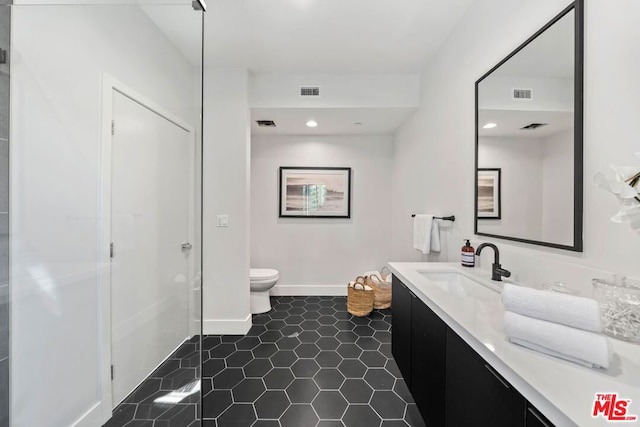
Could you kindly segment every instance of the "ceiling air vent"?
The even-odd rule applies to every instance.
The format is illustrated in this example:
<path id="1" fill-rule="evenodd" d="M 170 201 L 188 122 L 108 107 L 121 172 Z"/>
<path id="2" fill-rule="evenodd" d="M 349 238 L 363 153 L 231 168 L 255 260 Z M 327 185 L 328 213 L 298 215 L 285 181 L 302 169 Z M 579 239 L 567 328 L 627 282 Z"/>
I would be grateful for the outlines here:
<path id="1" fill-rule="evenodd" d="M 542 127 L 548 125 L 547 123 L 531 123 L 531 124 L 521 128 L 521 130 L 534 130 L 540 127 Z"/>
<path id="2" fill-rule="evenodd" d="M 512 99 L 517 100 L 531 100 L 532 98 L 532 90 L 530 89 L 513 89 L 512 92 Z"/>
<path id="3" fill-rule="evenodd" d="M 256 120 L 257 123 L 259 127 L 276 127 L 276 125 L 274 121 L 272 120 Z"/>
<path id="4" fill-rule="evenodd" d="M 318 86 L 301 86 L 300 89 L 300 96 L 303 97 L 319 97 L 320 95 L 320 87 Z"/>

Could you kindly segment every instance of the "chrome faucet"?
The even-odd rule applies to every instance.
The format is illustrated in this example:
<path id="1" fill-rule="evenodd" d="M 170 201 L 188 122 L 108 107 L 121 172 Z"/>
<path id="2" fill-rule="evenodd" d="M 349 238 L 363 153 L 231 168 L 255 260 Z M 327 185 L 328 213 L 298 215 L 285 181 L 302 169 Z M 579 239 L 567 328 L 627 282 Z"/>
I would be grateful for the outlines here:
<path id="1" fill-rule="evenodd" d="M 497 281 L 502 281 L 502 277 L 511 277 L 511 272 L 505 269 L 501 268 L 499 256 L 499 251 L 496 245 L 489 243 L 483 243 L 479 245 L 476 251 L 476 256 L 480 256 L 481 251 L 486 247 L 492 248 L 494 252 L 494 262 L 492 265 L 492 280 Z"/>

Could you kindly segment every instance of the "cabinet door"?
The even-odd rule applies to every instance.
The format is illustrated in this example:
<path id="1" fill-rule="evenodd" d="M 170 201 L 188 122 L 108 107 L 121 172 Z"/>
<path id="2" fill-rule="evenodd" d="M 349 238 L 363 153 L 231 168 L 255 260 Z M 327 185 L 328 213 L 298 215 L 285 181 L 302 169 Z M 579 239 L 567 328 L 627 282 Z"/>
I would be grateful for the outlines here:
<path id="1" fill-rule="evenodd" d="M 411 295 L 407 287 L 398 279 L 394 275 L 392 281 L 392 325 L 391 329 L 392 335 L 392 353 L 403 377 L 411 391 Z"/>
<path id="2" fill-rule="evenodd" d="M 526 427 L 554 427 L 554 425 L 545 417 L 533 406 L 527 402 L 526 423 Z"/>
<path id="3" fill-rule="evenodd" d="M 447 328 L 445 324 L 436 314 L 417 298 L 412 295 L 412 305 L 411 309 L 412 319 L 411 378 L 411 389 L 413 397 L 427 426 L 445 426 L 446 349 L 446 334 Z"/>
<path id="4" fill-rule="evenodd" d="M 505 380 L 498 374 L 469 346 L 451 329 L 447 329 L 447 342 L 446 353 L 447 357 L 446 374 L 446 425 L 452 427 L 478 426 L 507 427 L 525 426 L 525 399 Z"/>

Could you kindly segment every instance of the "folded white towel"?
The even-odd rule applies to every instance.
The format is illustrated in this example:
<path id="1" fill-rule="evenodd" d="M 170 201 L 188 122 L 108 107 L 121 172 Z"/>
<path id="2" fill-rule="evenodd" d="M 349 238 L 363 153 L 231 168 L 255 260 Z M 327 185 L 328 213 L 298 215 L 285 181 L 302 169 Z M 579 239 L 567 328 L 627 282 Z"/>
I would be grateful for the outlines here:
<path id="1" fill-rule="evenodd" d="M 416 214 L 414 219 L 413 236 L 413 248 L 420 251 L 424 254 L 430 253 L 431 249 L 431 232 L 433 221 L 433 215 L 421 214 Z"/>
<path id="2" fill-rule="evenodd" d="M 432 224 L 431 228 L 430 239 L 431 251 L 434 252 L 439 252 L 441 251 L 441 247 L 440 234 L 439 225 L 438 221 L 433 221 Z"/>
<path id="3" fill-rule="evenodd" d="M 377 276 L 381 278 L 382 276 L 380 272 L 381 271 L 377 271 L 373 270 L 372 271 L 368 271 L 362 274 L 362 276 Z"/>
<path id="4" fill-rule="evenodd" d="M 593 299 L 581 297 L 544 290 L 539 290 L 511 284 L 505 284 L 502 293 L 502 301 L 506 310 L 528 316 L 590 331 L 599 332 L 603 329 L 598 303 Z"/>
<path id="5" fill-rule="evenodd" d="M 356 289 L 363 289 L 366 291 L 371 291 L 374 289 L 373 288 L 367 285 L 364 285 L 362 282 L 350 281 L 348 285 L 348 287 Z"/>
<path id="6" fill-rule="evenodd" d="M 612 352 L 609 341 L 606 336 L 530 317 L 507 311 L 504 317 L 504 331 L 511 342 L 518 344 L 543 353 L 587 366 L 609 368 Z"/>

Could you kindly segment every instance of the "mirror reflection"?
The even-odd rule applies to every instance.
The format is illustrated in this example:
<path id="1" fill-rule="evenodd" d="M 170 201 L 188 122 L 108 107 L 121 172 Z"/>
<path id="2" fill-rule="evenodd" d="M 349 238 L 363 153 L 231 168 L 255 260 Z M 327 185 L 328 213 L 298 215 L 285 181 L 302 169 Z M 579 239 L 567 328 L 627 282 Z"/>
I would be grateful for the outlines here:
<path id="1" fill-rule="evenodd" d="M 574 206 L 575 88 L 575 11 L 571 10 L 543 31 L 529 43 L 479 81 L 477 85 L 477 233 L 560 246 L 574 246 Z"/>

